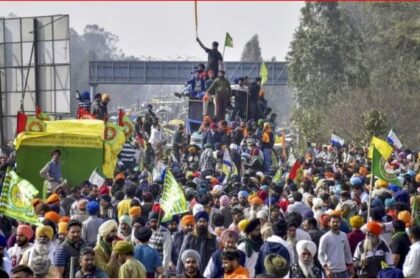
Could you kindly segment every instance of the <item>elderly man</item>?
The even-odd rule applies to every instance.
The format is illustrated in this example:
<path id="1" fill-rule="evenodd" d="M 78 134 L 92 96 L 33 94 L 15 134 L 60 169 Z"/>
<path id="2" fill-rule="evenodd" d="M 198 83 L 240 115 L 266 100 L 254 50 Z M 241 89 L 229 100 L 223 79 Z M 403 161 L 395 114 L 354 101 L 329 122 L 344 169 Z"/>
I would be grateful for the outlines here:
<path id="1" fill-rule="evenodd" d="M 80 255 L 80 270 L 76 272 L 75 277 L 78 278 L 109 278 L 107 274 L 103 271 L 95 266 L 95 251 L 90 247 L 86 247 L 81 250 Z"/>
<path id="2" fill-rule="evenodd" d="M 20 261 L 24 253 L 32 247 L 34 245 L 28 241 L 31 240 L 33 236 L 33 232 L 32 228 L 28 225 L 19 225 L 17 229 L 16 236 L 16 242 L 14 246 L 8 249 L 7 253 L 11 261 L 12 268 L 19 264 Z"/>
<path id="3" fill-rule="evenodd" d="M 204 271 L 207 264 L 213 252 L 217 250 L 217 243 L 216 236 L 212 234 L 208 231 L 209 217 L 206 211 L 201 211 L 196 213 L 194 217 L 195 221 L 195 228 L 193 232 L 188 234 L 184 239 L 180 252 L 181 256 L 183 252 L 188 249 L 193 249 L 199 252 L 201 257 L 201 260 L 199 268 L 200 271 Z M 183 267 L 180 260 L 178 260 L 177 267 L 177 274 L 181 274 L 183 271 Z"/>
<path id="4" fill-rule="evenodd" d="M 230 230 L 226 230 L 222 232 L 220 239 L 222 244 L 222 248 L 213 253 L 209 262 L 204 272 L 203 276 L 206 278 L 222 278 L 224 274 L 222 259 L 222 255 L 224 251 L 231 250 L 236 250 L 236 245 L 239 239 L 239 235 L 236 231 Z M 240 265 L 245 266 L 246 256 L 244 252 L 238 250 L 238 252 L 240 255 L 240 259 L 239 261 Z"/>
<path id="5" fill-rule="evenodd" d="M 200 273 L 199 269 L 200 265 L 200 255 L 196 250 L 190 249 L 186 249 L 182 254 L 180 259 L 183 264 L 184 269 L 183 273 L 177 275 L 177 278 L 204 278 Z"/>
<path id="6" fill-rule="evenodd" d="M 195 222 L 194 220 L 194 216 L 190 215 L 184 215 L 186 216 L 182 217 L 181 222 L 182 229 L 174 234 L 173 237 L 172 245 L 171 260 L 175 267 L 176 266 L 178 258 L 180 254 L 181 247 L 185 236 L 189 233 L 193 231 Z"/>
<path id="7" fill-rule="evenodd" d="M 54 278 L 54 269 L 51 263 L 55 249 L 51 241 L 54 233 L 53 229 L 49 226 L 39 226 L 36 231 L 36 239 L 33 247 L 28 250 L 24 253 L 20 263 L 29 266 L 33 270 L 35 275 L 42 275 L 48 278 Z M 37 264 L 40 263 L 46 263 L 45 267 L 39 267 Z M 38 269 L 43 270 L 38 272 Z"/>
<path id="8" fill-rule="evenodd" d="M 146 270 L 143 264 L 134 258 L 134 248 L 131 242 L 127 241 L 119 241 L 114 245 L 113 250 L 118 256 L 118 260 L 121 265 L 119 272 L 119 278 L 146 278 Z"/>
<path id="9" fill-rule="evenodd" d="M 117 232 L 118 226 L 115 220 L 108 220 L 101 225 L 98 230 L 99 238 L 98 242 L 95 248 L 94 247 L 96 266 L 102 270 L 111 278 L 118 278 L 119 267 L 118 262 L 118 256 L 112 250 L 112 246 L 113 242 L 117 239 Z"/>
<path id="10" fill-rule="evenodd" d="M 386 263 L 389 266 L 393 266 L 393 262 L 392 253 L 386 242 L 379 237 L 382 231 L 382 226 L 378 222 L 370 221 L 367 225 L 367 232 L 365 240 L 361 241 L 356 248 L 353 259 L 356 267 L 357 275 L 361 278 L 375 278 L 380 270 L 382 269 L 382 262 Z"/>
<path id="11" fill-rule="evenodd" d="M 127 241 L 131 241 L 131 235 L 132 229 L 131 224 L 132 226 L 132 220 L 130 216 L 126 215 L 122 215 L 119 219 L 118 236 L 121 239 Z"/>
<path id="12" fill-rule="evenodd" d="M 326 277 L 331 278 L 348 278 L 354 275 L 354 270 L 351 252 L 349 242 L 345 233 L 340 231 L 341 219 L 341 215 L 336 212 L 331 214 L 329 225 L 331 229 L 321 237 L 318 252 L 318 258 L 325 271 Z"/>
<path id="13" fill-rule="evenodd" d="M 298 258 L 298 262 L 293 264 L 292 265 L 290 271 L 290 278 L 323 278 L 322 268 L 317 265 L 314 261 L 314 258 L 316 255 L 317 248 L 315 243 L 311 241 L 306 240 L 302 240 L 297 242 L 296 247 Z"/>

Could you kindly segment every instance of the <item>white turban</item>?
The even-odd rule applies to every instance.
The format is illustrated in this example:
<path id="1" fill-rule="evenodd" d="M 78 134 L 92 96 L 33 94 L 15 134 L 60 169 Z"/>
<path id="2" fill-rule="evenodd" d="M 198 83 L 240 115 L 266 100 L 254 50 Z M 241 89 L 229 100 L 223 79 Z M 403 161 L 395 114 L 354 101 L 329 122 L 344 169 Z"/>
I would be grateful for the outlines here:
<path id="1" fill-rule="evenodd" d="M 186 260 L 186 259 L 190 257 L 196 260 L 197 264 L 200 265 L 200 260 L 201 258 L 199 252 L 195 251 L 197 250 L 190 249 L 188 249 L 184 251 L 181 256 L 181 260 L 184 264 Z"/>
<path id="2" fill-rule="evenodd" d="M 118 229 L 118 225 L 115 220 L 112 219 L 107 221 L 102 224 L 101 225 L 98 230 L 99 235 L 103 237 L 106 237 L 111 231 L 115 229 L 116 230 Z"/>
<path id="3" fill-rule="evenodd" d="M 316 253 L 317 250 L 316 245 L 313 241 L 305 240 L 301 240 L 297 242 L 296 247 L 297 252 L 299 256 L 306 250 L 307 250 L 311 253 L 312 257 L 314 257 Z"/>
<path id="4" fill-rule="evenodd" d="M 192 213 L 193 211 L 193 216 L 195 216 L 195 214 L 199 212 L 204 211 L 204 206 L 201 204 L 198 203 L 194 205 L 193 208 Z"/>

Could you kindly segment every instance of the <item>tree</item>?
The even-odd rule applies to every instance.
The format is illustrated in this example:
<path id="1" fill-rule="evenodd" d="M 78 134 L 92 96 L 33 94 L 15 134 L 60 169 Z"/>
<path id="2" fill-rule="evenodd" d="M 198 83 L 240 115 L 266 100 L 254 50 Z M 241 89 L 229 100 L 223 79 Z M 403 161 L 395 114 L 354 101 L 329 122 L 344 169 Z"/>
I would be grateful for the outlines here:
<path id="1" fill-rule="evenodd" d="M 262 59 L 261 54 L 261 50 L 259 42 L 258 35 L 256 34 L 252 36 L 252 38 L 245 44 L 241 57 L 241 61 L 244 62 L 260 62 Z"/>

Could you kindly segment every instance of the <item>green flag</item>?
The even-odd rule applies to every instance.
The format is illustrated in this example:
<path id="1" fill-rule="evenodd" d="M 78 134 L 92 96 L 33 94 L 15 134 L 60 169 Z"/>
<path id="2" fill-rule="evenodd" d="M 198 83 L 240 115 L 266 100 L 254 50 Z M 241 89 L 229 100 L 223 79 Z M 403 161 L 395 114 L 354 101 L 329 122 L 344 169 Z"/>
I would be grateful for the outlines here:
<path id="1" fill-rule="evenodd" d="M 272 180 L 273 182 L 273 183 L 277 184 L 281 182 L 282 172 L 282 171 L 281 167 L 279 167 L 274 176 Z"/>
<path id="2" fill-rule="evenodd" d="M 8 170 L 5 178 L 1 195 L 0 200 L 0 214 L 16 219 L 16 220 L 35 225 L 39 225 L 41 224 L 36 213 L 32 204 L 32 200 L 38 193 L 38 191 L 31 183 L 24 179 L 19 177 L 14 171 Z"/>
<path id="3" fill-rule="evenodd" d="M 264 61 L 263 61 L 261 65 L 260 72 L 261 81 L 261 85 L 265 84 L 268 80 L 268 70 Z"/>
<path id="4" fill-rule="evenodd" d="M 164 181 L 163 192 L 160 202 L 161 207 L 165 213 L 164 217 L 162 218 L 162 222 L 171 220 L 173 215 L 184 213 L 188 211 L 187 202 L 183 192 L 180 186 L 177 181 L 172 174 L 169 169 L 166 169 Z"/>
<path id="5" fill-rule="evenodd" d="M 233 47 L 233 39 L 229 33 L 227 32 L 226 31 L 225 43 L 225 47 Z"/>
<path id="6" fill-rule="evenodd" d="M 385 167 L 386 161 L 382 156 L 380 152 L 375 148 L 377 147 L 373 147 L 372 164 L 372 174 L 377 177 L 381 179 L 389 182 L 395 185 L 401 186 L 401 183 L 397 176 L 397 175 L 387 171 Z"/>

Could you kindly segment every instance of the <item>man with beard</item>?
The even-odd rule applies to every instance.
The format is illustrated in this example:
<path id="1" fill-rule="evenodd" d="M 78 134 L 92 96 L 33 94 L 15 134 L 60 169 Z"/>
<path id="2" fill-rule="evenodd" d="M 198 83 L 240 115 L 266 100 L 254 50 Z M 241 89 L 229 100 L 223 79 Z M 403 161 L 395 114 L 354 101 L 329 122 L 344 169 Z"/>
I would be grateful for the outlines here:
<path id="1" fill-rule="evenodd" d="M 153 211 L 149 215 L 149 221 L 150 227 L 153 233 L 149 241 L 150 247 L 156 249 L 159 253 L 162 263 L 164 270 L 168 270 L 170 264 L 171 258 L 172 244 L 172 240 L 171 233 L 166 228 L 159 224 L 159 214 Z"/>
<path id="2" fill-rule="evenodd" d="M 16 234 L 16 242 L 14 246 L 8 249 L 7 253 L 11 261 L 12 268 L 19 264 L 20 261 L 24 253 L 32 247 L 34 245 L 28 241 L 31 240 L 33 236 L 33 232 L 32 228 L 28 225 L 23 225 L 23 224 L 18 226 Z"/>
<path id="3" fill-rule="evenodd" d="M 212 234 L 208 231 L 209 217 L 208 213 L 204 211 L 200 211 L 195 214 L 194 218 L 195 222 L 195 228 L 193 232 L 188 234 L 184 239 L 180 252 L 181 257 L 184 251 L 188 249 L 192 249 L 198 251 L 201 257 L 201 261 L 199 267 L 199 271 L 204 271 L 207 264 L 213 252 L 217 250 L 217 243 L 216 236 Z M 181 274 L 184 269 L 181 259 L 179 257 L 177 264 L 177 274 Z"/>
<path id="4" fill-rule="evenodd" d="M 119 219 L 118 236 L 120 239 L 128 241 L 131 241 L 131 235 L 132 227 L 131 229 L 132 221 L 132 220 L 130 216 L 126 215 L 122 215 Z"/>
<path id="5" fill-rule="evenodd" d="M 172 237 L 177 231 L 178 233 L 178 227 L 180 220 L 178 215 L 173 215 L 172 219 L 171 220 L 167 222 L 168 231 L 169 231 Z"/>
<path id="6" fill-rule="evenodd" d="M 226 230 L 222 232 L 220 239 L 222 244 L 222 248 L 213 253 L 209 262 L 203 275 L 206 278 L 222 278 L 224 274 L 223 266 L 222 257 L 223 252 L 230 250 L 236 250 L 236 244 L 239 239 L 239 235 L 236 231 L 230 230 Z M 238 250 L 240 257 L 239 263 L 243 266 L 245 265 L 246 256 L 244 252 Z"/>
<path id="7" fill-rule="evenodd" d="M 176 266 L 178 258 L 179 258 L 180 254 L 180 252 L 184 238 L 187 234 L 193 231 L 195 223 L 194 218 L 194 216 L 190 215 L 185 215 L 181 220 L 182 229 L 174 234 L 173 236 L 172 249 L 171 256 L 171 260 L 174 266 Z"/>
<path id="8" fill-rule="evenodd" d="M 255 269 L 257 261 L 259 256 L 259 252 L 263 242 L 261 235 L 261 227 L 259 219 L 254 219 L 249 221 L 247 225 L 245 226 L 244 231 L 247 237 L 238 245 L 238 249 L 246 254 L 245 267 L 249 268 L 249 275 L 252 279 L 255 275 Z"/>
<path id="9" fill-rule="evenodd" d="M 341 220 L 341 216 L 339 212 L 334 211 L 330 216 L 330 220 L 329 225 L 331 229 L 321 237 L 318 253 L 318 258 L 320 263 L 323 267 L 327 278 L 349 278 L 350 276 L 354 276 L 354 270 L 352 257 L 349 242 L 345 233 L 340 230 Z"/>
<path id="10" fill-rule="evenodd" d="M 77 220 L 70 220 L 67 225 L 68 225 L 68 232 L 66 238 L 58 247 L 54 255 L 53 259 L 53 263 L 55 267 L 55 277 L 60 278 L 69 278 L 70 274 L 71 266 L 71 258 L 75 259 L 73 270 L 76 271 L 79 269 L 79 263 L 78 263 L 80 251 L 84 246 L 84 242 L 81 238 L 82 223 Z"/>
<path id="11" fill-rule="evenodd" d="M 200 265 L 200 255 L 196 250 L 188 249 L 183 252 L 180 258 L 183 264 L 184 272 L 180 274 L 177 275 L 177 278 L 204 278 L 200 273 L 199 269 Z"/>
<path id="12" fill-rule="evenodd" d="M 118 278 L 119 267 L 118 262 L 118 256 L 112 251 L 112 247 L 113 241 L 117 239 L 117 232 L 118 226 L 115 220 L 108 220 L 101 225 L 98 230 L 99 239 L 95 248 L 94 249 L 96 266 L 102 270 L 111 278 Z"/>
<path id="13" fill-rule="evenodd" d="M 138 229 L 135 233 L 135 237 L 138 241 L 138 243 L 134 249 L 134 257 L 144 265 L 146 269 L 147 278 L 155 278 L 155 272 L 159 278 L 162 276 L 163 272 L 162 262 L 159 253 L 156 249 L 149 247 L 148 243 L 153 233 L 151 229 L 147 227 L 143 227 Z"/>
<path id="14" fill-rule="evenodd" d="M 248 208 L 249 208 L 248 197 L 249 195 L 247 191 L 246 190 L 242 190 L 238 192 L 238 201 L 239 203 L 236 207 L 242 210 L 243 211 Z"/>
<path id="15" fill-rule="evenodd" d="M 248 269 L 244 268 L 239 262 L 240 258 L 240 253 L 236 250 L 227 250 L 222 253 L 221 259 L 222 257 L 223 268 L 225 273 L 224 274 L 224 278 L 227 279 L 248 279 L 250 278 Z"/>
<path id="16" fill-rule="evenodd" d="M 109 278 L 107 274 L 103 271 L 95 266 L 95 251 L 90 247 L 85 247 L 81 250 L 80 255 L 80 270 L 76 272 L 75 277 L 76 278 Z"/>
<path id="17" fill-rule="evenodd" d="M 143 264 L 134 258 L 134 248 L 131 242 L 127 241 L 119 241 L 114 245 L 113 250 L 118 256 L 118 260 L 121 266 L 119 272 L 119 278 L 146 278 L 146 270 Z"/>
<path id="18" fill-rule="evenodd" d="M 322 268 L 314 263 L 314 258 L 316 255 L 316 249 L 317 251 L 316 245 L 314 242 L 306 240 L 297 241 L 296 248 L 298 258 L 298 262 L 292 265 L 290 271 L 290 278 L 323 278 Z"/>
<path id="19" fill-rule="evenodd" d="M 51 263 L 53 256 L 55 247 L 53 246 L 51 241 L 54 233 L 53 229 L 49 226 L 39 226 L 36 231 L 36 238 L 34 246 L 25 252 L 19 264 L 23 264 L 29 266 L 33 270 L 35 275 L 43 274 L 37 271 L 38 266 L 34 263 L 37 257 L 41 258 L 45 260 L 43 263 L 48 263 L 44 267 L 40 268 L 45 271 L 47 278 L 54 278 L 54 268 Z M 35 262 L 40 263 L 40 259 Z"/>
<path id="20" fill-rule="evenodd" d="M 382 231 L 382 226 L 378 222 L 370 221 L 367 225 L 367 232 L 365 240 L 360 242 L 356 248 L 353 259 L 355 263 L 357 274 L 360 278 L 375 278 L 380 270 L 382 269 L 382 262 L 384 262 L 389 266 L 393 266 L 393 262 L 392 253 L 385 241 L 380 239 L 380 235 Z"/>
<path id="21" fill-rule="evenodd" d="M 0 235 L 0 274 L 2 271 L 4 272 L 8 275 L 10 275 L 12 267 L 11 268 L 11 263 L 9 258 L 5 256 L 4 251 L 7 246 L 7 242 L 6 238 L 2 235 Z M 6 278 L 4 277 L 0 277 L 1 278 Z"/>

